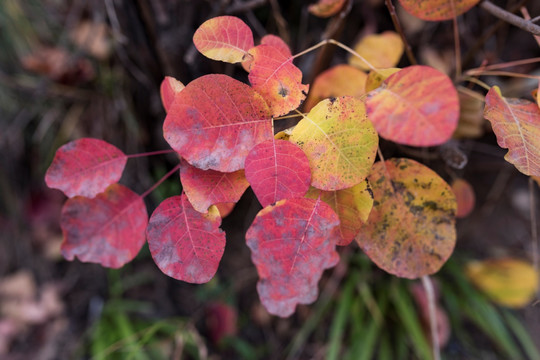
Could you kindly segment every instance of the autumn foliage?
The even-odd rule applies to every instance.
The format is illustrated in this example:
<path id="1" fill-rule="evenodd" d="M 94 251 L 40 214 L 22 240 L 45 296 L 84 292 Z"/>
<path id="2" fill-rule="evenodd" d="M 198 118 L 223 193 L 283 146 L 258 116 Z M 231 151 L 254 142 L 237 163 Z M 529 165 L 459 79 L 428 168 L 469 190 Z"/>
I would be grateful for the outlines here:
<path id="1" fill-rule="evenodd" d="M 149 219 L 142 197 L 118 183 L 128 157 L 114 146 L 97 139 L 78 139 L 59 148 L 45 178 L 48 186 L 62 191 L 69 197 L 62 212 L 61 226 L 64 234 L 62 250 L 65 257 L 117 268 L 133 259 L 147 240 L 155 264 L 167 275 L 191 283 L 205 283 L 214 277 L 225 248 L 225 234 L 220 228 L 221 218 L 218 206 L 237 202 L 249 185 L 263 207 L 247 231 L 246 242 L 259 275 L 258 290 L 262 303 L 270 313 L 285 317 L 292 314 L 298 304 L 310 304 L 317 298 L 319 280 L 324 270 L 339 263 L 338 246 L 346 246 L 354 240 L 373 262 L 390 274 L 413 279 L 437 272 L 453 252 L 456 239 L 455 220 L 458 203 L 450 185 L 439 175 L 422 163 L 407 158 L 376 159 L 380 138 L 402 145 L 422 147 L 442 145 L 450 139 L 458 124 L 459 100 L 456 87 L 448 76 L 433 68 L 416 65 L 394 70 L 403 52 L 403 45 L 396 33 L 385 33 L 376 38 L 365 39 L 355 50 L 364 56 L 329 70 L 313 83 L 306 113 L 299 110 L 310 90 L 287 45 L 277 36 L 265 36 L 257 46 L 249 27 L 237 17 L 223 16 L 203 22 L 193 37 L 195 47 L 208 58 L 229 63 L 240 63 L 248 73 L 249 85 L 222 74 L 205 75 L 185 85 L 168 76 L 161 85 L 161 96 L 167 115 L 163 124 L 164 138 L 181 159 L 179 170 L 183 193 L 162 201 Z M 485 116 L 492 124 L 500 145 L 510 150 L 506 158 L 525 174 L 540 176 L 540 113 L 537 104 L 504 98 L 497 87 L 487 93 Z M 448 8 L 428 8 L 403 0 L 404 7 L 425 20 L 448 20 Z M 281 116 L 292 112 L 300 119 L 295 127 L 275 137 L 274 124 Z M 309 10 L 319 16 L 332 16 L 344 1 L 320 1 Z M 376 53 L 388 43 L 397 44 L 398 54 Z M 460 1 L 456 12 L 466 12 L 477 1 Z M 349 83 L 346 79 L 359 75 Z"/>

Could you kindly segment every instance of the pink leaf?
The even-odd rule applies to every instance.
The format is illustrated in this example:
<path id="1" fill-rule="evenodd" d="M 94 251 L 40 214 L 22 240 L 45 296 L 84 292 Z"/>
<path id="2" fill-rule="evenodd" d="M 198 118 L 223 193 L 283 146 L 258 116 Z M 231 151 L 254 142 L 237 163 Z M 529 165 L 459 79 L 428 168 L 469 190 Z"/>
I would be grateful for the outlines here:
<path id="1" fill-rule="evenodd" d="M 183 90 L 185 87 L 181 82 L 174 78 L 167 75 L 162 82 L 160 86 L 160 94 L 163 106 L 166 112 L 167 111 L 172 103 L 176 94 Z"/>

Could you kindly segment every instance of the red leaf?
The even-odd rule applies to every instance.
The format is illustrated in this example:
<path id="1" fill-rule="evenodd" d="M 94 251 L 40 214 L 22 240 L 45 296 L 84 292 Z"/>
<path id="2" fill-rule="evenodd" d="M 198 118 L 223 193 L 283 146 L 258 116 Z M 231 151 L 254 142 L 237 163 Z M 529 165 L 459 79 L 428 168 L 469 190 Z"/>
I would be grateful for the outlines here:
<path id="1" fill-rule="evenodd" d="M 234 203 L 238 201 L 249 185 L 242 170 L 230 173 L 224 173 L 212 170 L 201 170 L 182 160 L 182 166 L 180 172 L 180 177 L 184 191 L 195 210 L 206 213 L 211 205 L 222 203 Z"/>
<path id="2" fill-rule="evenodd" d="M 281 200 L 274 205 L 261 210 L 248 230 L 246 236 L 247 244 L 252 252 L 252 259 L 257 268 L 260 279 L 257 286 L 258 292 L 262 303 L 270 313 L 283 317 L 290 316 L 294 311 L 297 304 L 309 304 L 316 300 L 318 291 L 317 284 L 324 269 L 335 266 L 339 260 L 333 235 L 334 230 L 339 223 L 338 217 L 329 206 L 320 200 L 302 198 Z"/>
<path id="3" fill-rule="evenodd" d="M 56 153 L 52 163 L 46 172 L 45 181 L 48 187 L 58 189 L 64 192 L 66 196 L 71 197 L 79 195 L 87 197 L 93 197 L 102 192 L 110 185 L 117 182 L 120 178 L 124 169 L 127 159 L 126 155 L 120 150 L 114 146 L 102 140 L 89 138 L 83 138 L 68 143 L 59 148 Z"/>
<path id="4" fill-rule="evenodd" d="M 204 55 L 209 58 L 226 62 L 233 63 L 241 62 L 248 50 L 254 46 L 253 36 L 250 28 L 241 19 L 231 16 L 219 16 L 206 21 L 198 28 L 193 37 L 193 41 L 197 49 Z"/>
<path id="5" fill-rule="evenodd" d="M 173 278 L 191 283 L 205 283 L 212 279 L 217 269 L 225 248 L 225 233 L 219 229 L 221 218 L 216 208 L 212 206 L 206 214 L 200 213 L 193 209 L 185 194 L 181 196 L 174 196 L 163 201 L 152 214 L 147 229 L 147 236 L 150 251 L 155 262 L 162 272 Z"/>
<path id="6" fill-rule="evenodd" d="M 387 77 L 382 86 L 370 92 L 366 101 L 366 108 L 369 117 L 381 137 L 401 144 L 413 146 L 430 146 L 439 145 L 449 140 L 456 128 L 459 116 L 459 102 L 457 92 L 450 78 L 437 70 L 427 66 L 410 66 Z"/>
<path id="7" fill-rule="evenodd" d="M 273 137 L 271 119 L 271 114 L 263 98 L 249 86 L 227 76 L 214 74 L 201 77 L 188 84 L 176 97 L 170 108 L 164 123 L 164 137 L 171 146 L 175 150 L 192 165 L 204 170 L 211 169 L 224 172 L 232 172 L 243 168 L 245 159 L 250 150 L 257 144 Z"/>
<path id="8" fill-rule="evenodd" d="M 284 55 L 282 56 L 289 57 L 293 56 L 289 47 L 280 37 L 273 35 L 269 34 L 262 37 L 260 44 L 270 45 L 274 47 L 276 51 L 278 51 Z M 242 63 L 243 68 L 248 72 L 250 71 L 252 62 L 253 60 L 252 56 L 247 56 Z"/>
<path id="9" fill-rule="evenodd" d="M 479 2 L 481 0 L 426 0 L 422 1 L 414 0 L 399 0 L 404 9 L 411 14 L 421 19 L 431 21 L 436 21 L 449 20 L 466 12 Z"/>
<path id="10" fill-rule="evenodd" d="M 249 54 L 253 57 L 249 75 L 249 80 L 255 90 L 262 95 L 267 102 L 274 116 L 283 115 L 298 107 L 305 98 L 310 86 L 301 83 L 302 79 L 302 72 L 292 62 L 293 58 L 285 54 L 280 50 L 270 45 L 262 44 L 249 50 Z"/>
<path id="11" fill-rule="evenodd" d="M 63 208 L 61 218 L 61 226 L 64 236 L 61 250 L 66 259 L 72 260 L 77 256 L 80 261 L 98 263 L 105 267 L 118 268 L 130 261 L 137 255 L 145 241 L 145 233 L 148 217 L 145 205 L 141 197 L 123 185 L 117 184 L 112 184 L 102 193 L 91 199 L 83 197 L 75 197 L 67 200 Z"/>
<path id="12" fill-rule="evenodd" d="M 470 183 L 463 179 L 458 179 L 454 180 L 451 186 L 452 190 L 456 197 L 457 204 L 457 208 L 456 217 L 461 218 L 468 216 L 474 208 L 475 204 L 475 193 L 473 188 Z"/>
<path id="13" fill-rule="evenodd" d="M 309 188 L 311 177 L 309 162 L 303 151 L 296 145 L 284 140 L 269 140 L 255 146 L 246 158 L 245 167 L 247 181 L 251 184 L 253 190 L 263 207 L 273 204 L 280 200 L 304 196 Z"/>
<path id="14" fill-rule="evenodd" d="M 167 75 L 162 82 L 160 88 L 160 93 L 163 106 L 167 112 L 174 99 L 175 95 L 185 88 L 185 87 L 181 82 L 174 78 Z"/>

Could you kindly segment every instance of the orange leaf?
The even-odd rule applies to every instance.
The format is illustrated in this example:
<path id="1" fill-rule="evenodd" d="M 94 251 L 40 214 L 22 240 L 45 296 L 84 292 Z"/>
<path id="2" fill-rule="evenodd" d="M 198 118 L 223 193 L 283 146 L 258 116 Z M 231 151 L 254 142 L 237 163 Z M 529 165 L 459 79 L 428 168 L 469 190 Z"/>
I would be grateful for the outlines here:
<path id="1" fill-rule="evenodd" d="M 374 68 L 390 68 L 397 65 L 404 51 L 404 46 L 401 37 L 396 33 L 392 31 L 386 31 L 380 34 L 373 34 L 363 37 L 360 41 L 354 48 L 354 50 L 367 60 Z M 350 64 L 362 70 L 370 70 L 366 63 L 355 56 L 351 56 L 349 60 Z"/>
<path id="2" fill-rule="evenodd" d="M 270 34 L 269 34 L 262 37 L 260 44 L 263 44 L 273 46 L 276 50 L 280 52 L 286 57 L 291 57 L 292 55 L 289 47 L 280 37 Z M 245 59 L 242 63 L 242 67 L 248 72 L 250 71 L 252 62 L 253 60 L 252 56 L 248 54 Z"/>
<path id="3" fill-rule="evenodd" d="M 325 98 L 344 96 L 354 96 L 358 97 L 364 94 L 364 90 L 367 76 L 366 73 L 348 65 L 341 64 L 333 67 L 319 74 L 313 83 L 310 90 L 309 95 L 304 105 L 304 111 L 308 112 L 318 103 Z"/>
<path id="4" fill-rule="evenodd" d="M 536 104 L 526 100 L 502 97 L 499 88 L 496 86 L 491 88 L 485 98 L 486 104 L 484 111 L 484 117 L 491 122 L 493 130 L 497 138 L 498 145 L 504 148 L 508 148 L 509 150 L 505 157 L 507 161 L 515 165 L 518 170 L 527 175 L 540 176 L 540 109 Z"/>
<path id="5" fill-rule="evenodd" d="M 466 181 L 462 179 L 456 179 L 452 184 L 452 190 L 456 197 L 457 204 L 457 208 L 456 217 L 461 218 L 468 216 L 474 208 L 475 204 L 475 195 L 474 190 L 470 184 Z"/>
<path id="6" fill-rule="evenodd" d="M 451 19 L 464 13 L 477 4 L 481 0 L 426 0 L 422 1 L 414 0 L 399 0 L 404 9 L 411 14 L 421 19 L 431 21 L 439 21 Z"/>
<path id="7" fill-rule="evenodd" d="M 318 2 L 309 6 L 308 9 L 309 12 L 314 15 L 323 18 L 330 17 L 337 14 L 343 7 L 346 1 L 347 0 L 318 0 Z"/>
<path id="8" fill-rule="evenodd" d="M 366 104 L 367 113 L 381 137 L 401 144 L 415 146 L 430 146 L 439 145 L 450 139 L 457 125 L 459 114 L 459 104 L 457 92 L 450 78 L 437 70 L 426 66 L 410 66 L 388 77 L 384 82 L 382 86 L 368 93 Z"/>
<path id="9" fill-rule="evenodd" d="M 205 56 L 212 59 L 232 63 L 237 63 L 242 61 L 248 50 L 254 46 L 253 36 L 250 28 L 241 19 L 231 16 L 220 16 L 208 20 L 201 25 L 196 31 L 193 37 L 193 41 L 197 49 Z"/>
<path id="10" fill-rule="evenodd" d="M 372 187 L 374 195 L 374 205 L 365 227 L 356 238 L 359 245 L 372 261 L 385 271 L 400 277 L 417 278 L 437 272 L 453 252 L 456 239 L 455 221 L 456 199 L 449 185 L 433 171 L 427 167 L 411 159 L 389 159 L 385 163 L 379 162 L 374 165 L 368 180 Z"/>

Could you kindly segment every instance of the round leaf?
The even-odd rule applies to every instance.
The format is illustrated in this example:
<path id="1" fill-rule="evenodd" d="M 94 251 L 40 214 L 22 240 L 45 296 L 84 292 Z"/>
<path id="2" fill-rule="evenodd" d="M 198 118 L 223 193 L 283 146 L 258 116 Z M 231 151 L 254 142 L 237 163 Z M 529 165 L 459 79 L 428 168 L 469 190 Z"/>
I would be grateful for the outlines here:
<path id="1" fill-rule="evenodd" d="M 399 277 L 416 278 L 437 272 L 452 253 L 456 239 L 455 223 L 456 199 L 449 185 L 432 170 L 414 160 L 406 159 L 389 159 L 385 163 L 379 162 L 375 164 L 368 179 L 374 194 L 374 205 L 365 227 L 355 239 L 368 257 L 384 270 Z"/>
<path id="2" fill-rule="evenodd" d="M 474 190 L 470 184 L 466 180 L 462 179 L 455 179 L 452 184 L 452 190 L 456 197 L 457 204 L 457 208 L 456 217 L 461 218 L 468 216 L 474 208 L 475 204 L 475 195 Z"/>
<path id="3" fill-rule="evenodd" d="M 330 17 L 337 14 L 343 7 L 347 0 L 318 0 L 317 3 L 313 4 L 308 7 L 308 11 L 312 14 L 319 17 L 323 18 Z"/>
<path id="4" fill-rule="evenodd" d="M 225 248 L 225 233 L 219 229 L 221 222 L 220 214 L 216 207 L 211 207 L 207 213 L 203 214 L 193 209 L 184 193 L 182 196 L 174 196 L 163 201 L 153 213 L 148 224 L 147 235 L 150 252 L 155 262 L 162 272 L 173 278 L 191 283 L 205 283 L 212 279 L 216 272 Z"/>
<path id="5" fill-rule="evenodd" d="M 421 19 L 431 21 L 439 21 L 451 19 L 464 13 L 477 4 L 481 0 L 426 0 L 422 1 L 412 0 L 399 0 L 404 9 L 411 14 Z"/>
<path id="6" fill-rule="evenodd" d="M 123 185 L 112 184 L 103 192 L 91 199 L 79 196 L 67 200 L 63 208 L 60 223 L 64 236 L 64 241 L 61 247 L 62 253 L 66 259 L 72 260 L 76 257 L 83 262 L 98 263 L 105 267 L 118 268 L 130 261 L 137 255 L 145 241 L 145 233 L 148 217 L 145 205 L 141 197 Z"/>
<path id="7" fill-rule="evenodd" d="M 374 67 L 384 69 L 393 67 L 399 63 L 404 51 L 404 46 L 401 37 L 395 31 L 386 31 L 380 34 L 371 34 L 363 37 L 357 45 L 355 45 L 354 50 L 370 63 Z M 367 71 L 371 69 L 366 63 L 355 56 L 351 56 L 349 62 L 353 66 L 365 71 Z"/>

